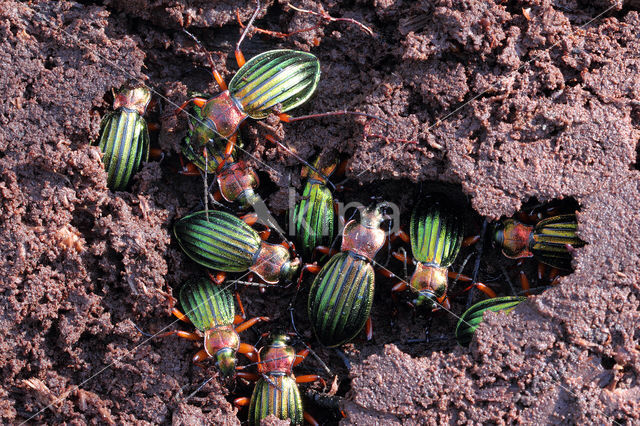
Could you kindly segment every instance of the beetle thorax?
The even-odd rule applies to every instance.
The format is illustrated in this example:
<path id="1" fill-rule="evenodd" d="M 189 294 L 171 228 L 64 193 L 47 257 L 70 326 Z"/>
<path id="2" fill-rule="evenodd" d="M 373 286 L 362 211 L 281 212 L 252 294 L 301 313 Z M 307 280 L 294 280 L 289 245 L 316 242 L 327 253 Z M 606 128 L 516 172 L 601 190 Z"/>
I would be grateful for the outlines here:
<path id="1" fill-rule="evenodd" d="M 502 247 L 504 255 L 510 258 L 517 258 L 530 257 L 533 255 L 529 249 L 531 239 L 533 232 L 533 226 L 521 223 L 512 219 L 508 219 L 503 222 L 503 229 L 498 232 L 502 232 Z"/>
<path id="2" fill-rule="evenodd" d="M 421 263 L 417 263 L 416 268 L 411 278 L 410 282 L 411 290 L 418 293 L 421 292 L 432 292 L 435 296 L 439 298 L 446 293 L 448 280 L 447 273 L 447 268 Z"/>
<path id="3" fill-rule="evenodd" d="M 146 108 L 149 103 L 151 98 L 151 94 L 149 90 L 146 86 L 139 86 L 135 87 L 127 84 L 121 88 L 115 96 L 114 103 L 114 109 L 124 108 L 136 112 L 140 115 L 144 115 Z"/>
<path id="4" fill-rule="evenodd" d="M 342 251 L 350 251 L 356 254 L 371 260 L 385 243 L 385 233 L 382 229 L 369 227 L 352 220 L 345 227 L 343 233 L 343 238 L 341 248 Z"/>
<path id="5" fill-rule="evenodd" d="M 281 276 L 281 272 L 283 268 L 290 260 L 290 255 L 287 249 L 280 245 L 268 243 L 263 241 L 259 251 L 256 256 L 254 263 L 249 269 L 255 273 L 267 283 L 274 284 L 278 282 Z"/>
<path id="6" fill-rule="evenodd" d="M 262 349 L 260 356 L 261 361 L 258 365 L 258 369 L 260 373 L 264 374 L 283 373 L 288 375 L 292 374 L 292 370 L 296 355 L 295 351 L 292 347 L 287 345 L 288 346 L 268 346 Z M 264 356 L 262 353 L 264 350 Z"/>
<path id="7" fill-rule="evenodd" d="M 217 96 L 208 100 L 204 106 L 202 112 L 206 119 L 211 121 L 216 128 L 216 132 L 221 136 L 227 138 L 233 135 L 242 121 L 248 117 L 237 102 L 228 91 L 224 91 Z"/>
<path id="8" fill-rule="evenodd" d="M 239 350 L 240 341 L 239 336 L 232 325 L 223 325 L 205 331 L 204 336 L 204 349 L 210 357 L 215 356 L 218 351 L 225 348 L 229 348 L 235 351 Z"/>

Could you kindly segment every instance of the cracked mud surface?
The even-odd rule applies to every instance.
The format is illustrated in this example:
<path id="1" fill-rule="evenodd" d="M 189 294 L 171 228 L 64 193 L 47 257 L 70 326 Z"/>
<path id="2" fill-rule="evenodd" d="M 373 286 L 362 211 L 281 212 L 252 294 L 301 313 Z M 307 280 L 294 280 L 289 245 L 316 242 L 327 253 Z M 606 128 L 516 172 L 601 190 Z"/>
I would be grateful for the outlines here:
<path id="1" fill-rule="evenodd" d="M 393 124 L 368 123 L 370 133 L 419 142 L 410 144 L 363 135 L 364 121 L 350 117 L 309 120 L 284 126 L 273 123 L 279 136 L 303 158 L 338 151 L 351 158 L 343 201 L 381 196 L 398 204 L 406 216 L 420 193 L 442 183 L 466 207 L 469 233 L 478 231 L 484 217 L 495 219 L 515 213 L 527 200 L 573 199 L 579 204 L 579 236 L 588 243 L 574 257 L 575 272 L 541 295 L 531 297 L 509 315 L 488 314 L 469 349 L 458 348 L 451 339 L 456 318 L 444 312 L 433 316 L 430 334 L 442 338 L 429 343 L 408 343 L 421 337 L 429 316 L 403 308 L 391 319 L 390 280 L 379 278 L 373 316 L 374 342 L 359 338 L 344 348 L 351 372 L 335 351 L 315 347 L 306 322 L 304 290 L 294 302 L 296 325 L 339 379 L 345 423 L 441 423 L 445 422 L 632 423 L 640 419 L 640 244 L 640 197 L 637 156 L 640 133 L 640 5 L 636 1 L 483 2 L 411 2 L 379 0 L 340 6 L 338 2 L 322 2 L 329 14 L 360 20 L 375 30 L 375 38 L 342 21 L 283 40 L 255 35 L 242 46 L 247 58 L 270 48 L 285 47 L 311 51 L 319 57 L 323 69 L 318 94 L 295 115 L 346 108 L 383 116 Z M 203 40 L 227 82 L 237 68 L 231 53 L 239 34 L 235 8 L 246 22 L 254 7 L 251 2 L 154 1 L 111 2 L 5 2 L 0 5 L 0 121 L 0 326 L 6 331 L 0 346 L 0 415 L 4 423 L 19 423 L 49 406 L 30 421 L 37 423 L 73 422 L 179 424 L 240 422 L 229 400 L 250 394 L 251 387 L 243 383 L 227 389 L 215 378 L 191 396 L 216 371 L 211 363 L 199 368 L 189 361 L 198 346 L 175 338 L 148 340 L 135 327 L 154 333 L 170 323 L 171 298 L 184 280 L 200 270 L 182 254 L 170 231 L 174 220 L 199 207 L 202 181 L 175 174 L 175 151 L 186 128 L 184 118 L 163 120 L 161 131 L 151 137 L 167 158 L 147 163 L 128 193 L 108 191 L 98 150 L 88 144 L 97 137 L 101 115 L 110 108 L 108 92 L 128 79 L 148 75 L 150 86 L 164 96 L 149 115 L 150 122 L 186 99 L 188 91 L 217 92 L 202 52 L 178 29 L 186 25 Z M 300 186 L 300 162 L 264 142 L 262 125 L 246 125 L 246 150 L 256 156 L 268 205 L 278 214 L 286 207 L 288 185 Z M 271 315 L 273 324 L 260 326 L 242 337 L 253 344 L 265 330 L 291 326 L 287 309 L 295 289 L 269 289 L 264 295 L 250 287 L 241 292 L 249 315 Z M 259 17 L 258 26 L 284 32 L 312 26 L 317 20 L 270 1 Z M 499 265 L 514 266 L 486 246 L 480 278 L 494 277 Z M 324 423 L 337 422 L 319 403 L 309 403 L 309 410 Z M 297 371 L 323 374 L 319 363 L 310 357 Z M 460 315 L 467 299 L 453 299 L 452 311 Z M 318 11 L 319 3 L 301 0 L 293 4 Z M 400 275 L 402 267 L 391 260 L 390 266 Z M 503 295 L 509 287 L 494 283 Z"/>

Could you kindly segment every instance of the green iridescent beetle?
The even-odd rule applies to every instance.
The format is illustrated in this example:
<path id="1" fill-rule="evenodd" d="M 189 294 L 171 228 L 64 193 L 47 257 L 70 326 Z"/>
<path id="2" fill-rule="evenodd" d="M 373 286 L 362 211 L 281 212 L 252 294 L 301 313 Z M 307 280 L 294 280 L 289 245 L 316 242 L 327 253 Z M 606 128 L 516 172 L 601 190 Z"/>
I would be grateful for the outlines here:
<path id="1" fill-rule="evenodd" d="M 293 367 L 301 363 L 309 352 L 308 348 L 297 353 L 290 344 L 290 337 L 283 333 L 278 333 L 272 338 L 270 343 L 261 349 L 258 355 L 258 374 L 239 372 L 238 375 L 256 383 L 251 399 L 245 397 L 237 398 L 233 403 L 238 407 L 249 405 L 249 415 L 248 420 L 250 425 L 260 425 L 262 420 L 271 415 L 283 420 L 289 420 L 292 425 L 302 425 L 304 420 L 313 425 L 319 424 L 308 413 L 304 411 L 301 397 L 297 384 L 319 381 L 326 387 L 324 380 L 317 375 L 294 376 Z"/>
<path id="2" fill-rule="evenodd" d="M 452 277 L 462 281 L 472 281 L 469 277 L 449 271 L 461 248 L 464 232 L 464 223 L 447 197 L 440 193 L 432 193 L 427 195 L 413 208 L 410 225 L 410 233 L 408 237 L 403 232 L 399 233 L 405 241 L 410 240 L 412 252 L 416 266 L 409 282 L 401 281 L 392 288 L 392 292 L 398 292 L 410 289 L 416 297 L 412 304 L 417 306 L 424 305 L 435 310 L 442 306 L 448 309 L 450 306 L 447 298 L 448 278 Z M 491 297 L 496 297 L 495 292 L 483 284 L 477 282 L 473 285 Z M 395 252 L 393 256 L 402 261 L 407 261 L 406 255 Z"/>
<path id="3" fill-rule="evenodd" d="M 377 206 L 363 211 L 359 223 L 353 219 L 345 225 L 340 253 L 334 255 L 319 271 L 311 287 L 308 298 L 308 313 L 312 328 L 320 343 L 328 347 L 338 346 L 351 340 L 364 328 L 369 318 L 373 300 L 375 275 L 372 265 L 372 260 L 385 243 L 386 237 L 385 231 L 379 227 L 384 219 L 383 210 L 387 203 L 382 203 Z M 318 266 L 306 265 L 305 269 L 313 271 Z"/>
<path id="4" fill-rule="evenodd" d="M 297 240 L 304 256 L 310 260 L 316 247 L 329 245 L 333 241 L 335 230 L 335 214 L 333 194 L 327 185 L 327 177 L 331 175 L 338 164 L 334 162 L 316 172 L 307 167 L 303 169 L 307 178 L 301 199 L 290 213 L 290 228 L 294 229 Z M 320 157 L 312 165 L 317 169 L 320 165 Z"/>
<path id="5" fill-rule="evenodd" d="M 506 219 L 495 227 L 494 240 L 502 249 L 504 255 L 510 258 L 517 258 L 534 257 L 542 263 L 564 270 L 571 270 L 572 250 L 584 246 L 585 242 L 577 237 L 577 220 L 575 214 L 565 214 L 547 218 L 534 225 L 527 225 L 513 219 Z"/>
<path id="6" fill-rule="evenodd" d="M 241 52 L 236 49 L 236 56 L 240 68 L 227 86 L 215 69 L 212 72 L 223 92 L 213 98 L 193 97 L 176 109 L 175 114 L 179 113 L 191 103 L 201 109 L 201 117 L 193 131 L 200 145 L 204 142 L 221 138 L 226 141 L 224 156 L 230 156 L 234 149 L 239 125 L 249 117 L 257 120 L 266 118 L 278 105 L 278 112 L 283 121 L 287 121 L 288 116 L 284 113 L 298 107 L 309 99 L 316 90 L 320 76 L 320 63 L 312 53 L 283 49 L 264 52 L 245 62 Z"/>
<path id="7" fill-rule="evenodd" d="M 298 270 L 300 265 L 300 259 L 296 256 L 292 261 L 286 242 L 282 244 L 273 244 L 262 240 L 260 235 L 244 221 L 231 214 L 216 210 L 196 212 L 180 219 L 174 226 L 174 232 L 181 247 L 190 258 L 201 265 L 214 270 L 226 272 L 243 272 L 248 270 L 256 274 L 267 284 L 275 284 L 281 279 L 290 281 Z M 224 274 L 218 274 L 217 280 L 218 284 L 224 280 Z M 248 215 L 251 223 L 255 223 L 256 216 Z"/>
<path id="8" fill-rule="evenodd" d="M 107 186 L 114 191 L 126 190 L 133 176 L 141 167 L 142 163 L 148 161 L 150 144 L 148 131 L 146 122 L 143 116 L 151 98 L 151 94 L 148 88 L 143 85 L 137 85 L 130 82 L 122 86 L 115 95 L 113 107 L 114 111 L 107 114 L 101 122 L 100 138 L 92 144 L 98 146 L 103 154 L 102 158 L 107 174 Z"/>
<path id="9" fill-rule="evenodd" d="M 257 352 L 256 348 L 248 344 L 240 342 L 239 333 L 262 321 L 269 321 L 268 317 L 256 317 L 246 321 L 235 313 L 235 308 L 233 296 L 229 290 L 214 285 L 208 278 L 203 277 L 187 281 L 180 291 L 179 298 L 184 314 L 177 309 L 173 308 L 173 314 L 182 321 L 190 323 L 203 334 L 181 331 L 172 331 L 159 336 L 175 335 L 193 341 L 204 340 L 204 348 L 194 355 L 193 362 L 199 363 L 213 356 L 222 378 L 226 380 L 235 377 L 236 369 L 236 353 L 242 353 L 254 363 L 257 359 Z"/>
<path id="10" fill-rule="evenodd" d="M 476 329 L 483 320 L 483 316 L 486 311 L 491 311 L 495 312 L 500 311 L 507 313 L 511 312 L 517 305 L 526 299 L 526 297 L 509 296 L 493 298 L 476 303 L 463 313 L 457 324 L 455 334 L 457 341 L 461 346 L 468 346 L 471 341 Z"/>

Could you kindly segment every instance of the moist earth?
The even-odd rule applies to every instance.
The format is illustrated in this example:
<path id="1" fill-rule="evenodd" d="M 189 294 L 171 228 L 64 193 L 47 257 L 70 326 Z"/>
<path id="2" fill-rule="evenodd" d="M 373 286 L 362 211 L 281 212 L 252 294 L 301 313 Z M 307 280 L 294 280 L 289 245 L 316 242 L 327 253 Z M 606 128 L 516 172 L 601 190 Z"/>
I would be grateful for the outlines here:
<path id="1" fill-rule="evenodd" d="M 574 271 L 542 294 L 531 297 L 509 314 L 488 313 L 469 349 L 457 347 L 452 337 L 457 317 L 445 312 L 427 314 L 390 300 L 391 279 L 378 278 L 373 317 L 374 341 L 358 338 L 338 352 L 317 346 L 305 318 L 307 279 L 302 288 L 239 288 L 249 316 L 271 316 L 272 322 L 243 333 L 243 340 L 256 345 L 267 330 L 296 328 L 315 351 L 296 371 L 300 374 L 321 374 L 328 382 L 328 396 L 319 385 L 303 386 L 309 411 L 323 423 L 368 424 L 377 423 L 634 423 L 640 421 L 640 246 L 640 197 L 637 159 L 640 124 L 640 4 L 636 1 L 436 1 L 428 2 L 377 0 L 353 2 L 293 2 L 293 6 L 359 21 L 372 29 L 373 36 L 349 21 L 328 22 L 288 7 L 286 2 L 266 2 L 258 15 L 257 27 L 287 33 L 323 24 L 285 39 L 253 33 L 242 45 L 246 58 L 272 48 L 294 48 L 313 52 L 321 61 L 322 75 L 316 96 L 293 115 L 346 109 L 382 116 L 388 123 L 351 116 L 333 117 L 281 125 L 273 116 L 264 123 L 250 122 L 244 128 L 246 160 L 260 171 L 263 198 L 283 223 L 291 186 L 300 188 L 300 161 L 264 140 L 272 132 L 302 158 L 337 154 L 349 160 L 341 201 L 387 199 L 401 207 L 403 224 L 417 198 L 434 187 L 445 191 L 463 207 L 469 234 L 480 231 L 483 221 L 512 215 L 522 207 L 557 200 L 578 205 L 579 236 L 588 244 L 574 253 Z M 174 337 L 152 339 L 146 336 L 170 325 L 176 292 L 187 278 L 203 272 L 182 253 L 170 230 L 176 219 L 202 206 L 202 180 L 180 174 L 176 152 L 187 129 L 185 118 L 167 116 L 193 92 L 219 91 L 208 69 L 208 57 L 181 29 L 187 26 L 212 54 L 215 65 L 227 82 L 237 68 L 232 53 L 241 30 L 235 12 L 246 23 L 256 7 L 253 2 L 110 1 L 100 2 L 3 2 L 0 6 L 0 292 L 0 325 L 5 331 L 0 346 L 0 416 L 4 423 L 65 423 L 238 424 L 247 417 L 229 402 L 252 391 L 248 382 L 226 385 L 219 381 L 212 362 L 196 367 L 190 359 L 200 346 Z M 128 192 L 110 192 L 98 149 L 89 144 L 97 138 L 101 116 L 110 109 L 111 91 L 130 79 L 144 79 L 156 93 L 147 120 L 161 124 L 151 139 L 163 155 L 145 164 Z M 506 295 L 510 291 L 499 271 L 513 271 L 516 265 L 485 243 L 478 276 Z M 381 261 L 402 277 L 402 265 L 383 252 Z M 460 316 L 468 299 L 452 298 L 452 312 Z M 474 255 L 463 272 L 473 273 Z M 460 258 L 477 253 L 465 248 Z"/>

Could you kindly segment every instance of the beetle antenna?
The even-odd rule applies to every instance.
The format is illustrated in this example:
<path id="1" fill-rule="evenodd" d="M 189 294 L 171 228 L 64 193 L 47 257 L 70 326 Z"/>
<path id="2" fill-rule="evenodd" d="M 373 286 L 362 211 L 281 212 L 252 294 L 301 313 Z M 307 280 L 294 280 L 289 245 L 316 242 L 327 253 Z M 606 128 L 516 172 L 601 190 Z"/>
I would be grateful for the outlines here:
<path id="1" fill-rule="evenodd" d="M 391 235 L 392 221 L 389 221 L 387 235 L 389 236 L 387 239 L 387 250 L 386 259 L 384 265 L 385 269 L 388 265 L 391 257 L 391 239 L 390 237 Z"/>
<path id="2" fill-rule="evenodd" d="M 207 384 L 212 380 L 214 376 L 212 376 L 206 380 L 200 385 L 199 385 L 197 389 L 187 396 L 183 401 L 185 401 L 185 402 L 195 395 L 196 394 Z"/>
<path id="3" fill-rule="evenodd" d="M 389 126 L 393 125 L 388 121 L 378 116 L 370 114 L 357 111 L 341 110 L 336 111 L 332 111 L 314 114 L 292 117 L 287 116 L 286 118 L 281 121 L 290 122 L 301 121 L 301 120 L 313 118 L 320 118 L 332 116 L 351 115 L 361 116 L 364 117 L 380 121 L 384 123 Z"/>
<path id="4" fill-rule="evenodd" d="M 205 213 L 207 222 L 209 222 L 209 218 L 208 203 L 209 199 L 208 194 L 209 194 L 208 187 L 208 156 L 209 155 L 205 156 L 205 169 L 203 174 L 204 190 L 204 195 Z"/>
<path id="5" fill-rule="evenodd" d="M 542 293 L 543 291 L 547 290 L 553 286 L 540 286 L 538 287 L 533 287 L 527 290 L 522 290 L 516 293 L 517 296 L 520 296 L 533 294 L 533 292 L 538 292 Z"/>
<path id="6" fill-rule="evenodd" d="M 328 182 L 329 182 L 329 177 L 327 176 L 319 170 L 297 154 L 291 149 L 278 140 L 271 134 L 266 134 L 268 135 L 263 136 L 270 142 L 280 147 L 286 151 L 290 155 L 295 158 L 306 166 L 311 170 L 316 173 Z M 258 122 L 263 125 L 265 123 L 260 122 Z"/>
<path id="7" fill-rule="evenodd" d="M 343 362 L 348 371 L 351 371 L 352 366 L 349 360 L 343 351 L 337 348 L 334 348 L 335 351 L 338 356 Z"/>
<path id="8" fill-rule="evenodd" d="M 254 287 L 265 288 L 273 286 L 262 283 L 249 281 L 237 280 L 233 280 L 232 283 L 235 284 L 239 284 L 250 287 Z"/>
<path id="9" fill-rule="evenodd" d="M 333 375 L 332 371 L 329 368 L 324 362 L 317 354 L 317 353 L 310 348 L 307 344 L 307 343 L 302 340 L 301 341 L 302 345 L 306 347 L 305 348 L 309 350 L 310 354 L 313 355 L 313 356 L 323 369 L 328 375 Z"/>
<path id="10" fill-rule="evenodd" d="M 513 284 L 506 270 L 506 269 L 502 263 L 500 263 L 500 267 L 502 272 L 502 274 L 507 282 L 510 288 L 512 296 L 513 295 L 517 295 L 517 293 Z"/>
<path id="11" fill-rule="evenodd" d="M 187 30 L 183 28 L 183 32 L 188 35 L 191 39 L 193 39 L 200 49 L 206 54 L 212 74 L 215 78 L 216 73 L 217 73 L 215 65 L 211 52 L 208 51 L 199 40 L 197 37 Z"/>
<path id="12" fill-rule="evenodd" d="M 283 360 L 287 359 L 287 356 L 282 356 L 278 357 L 272 358 L 268 360 L 262 360 L 255 362 L 244 364 L 242 367 L 243 370 L 251 366 L 263 364 L 267 362 L 274 361 Z M 257 341 L 259 342 L 262 337 L 261 335 L 261 338 Z"/>
<path id="13" fill-rule="evenodd" d="M 471 257 L 474 253 L 475 252 L 472 252 L 467 255 L 458 269 L 457 274 L 450 286 L 450 289 L 453 289 L 458 282 L 459 278 L 467 263 Z"/>
<path id="14" fill-rule="evenodd" d="M 252 26 L 259 12 L 261 7 L 260 0 L 256 0 L 256 8 L 254 12 L 246 26 L 243 31 L 241 36 L 237 42 L 235 52 L 237 58 L 240 51 L 240 46 L 247 34 L 249 30 Z"/>
<path id="15" fill-rule="evenodd" d="M 288 309 L 290 313 L 291 324 L 295 334 L 298 338 L 300 343 L 310 352 L 323 369 L 328 375 L 333 375 L 332 371 L 329 368 L 316 353 L 316 352 L 312 350 L 310 346 L 306 343 L 302 336 L 296 328 L 293 313 L 294 309 L 293 304 L 297 297 L 298 291 L 296 292 L 293 299 L 290 303 Z"/>
<path id="16" fill-rule="evenodd" d="M 294 314 L 293 314 L 295 309 L 294 306 L 295 301 L 296 301 L 299 290 L 296 290 L 296 291 L 292 300 L 289 304 L 288 309 L 290 316 L 292 327 L 296 335 L 299 337 L 301 336 L 295 325 Z"/>
<path id="17" fill-rule="evenodd" d="M 407 263 L 408 256 L 406 251 L 404 247 L 399 247 L 398 249 L 398 253 L 400 253 L 403 257 L 403 266 L 404 280 L 408 282 L 408 267 Z"/>

